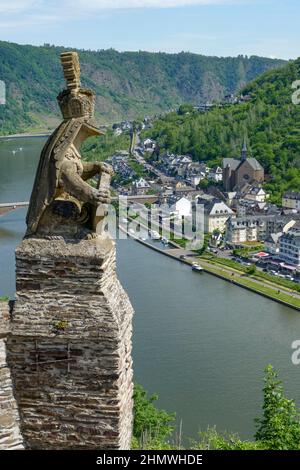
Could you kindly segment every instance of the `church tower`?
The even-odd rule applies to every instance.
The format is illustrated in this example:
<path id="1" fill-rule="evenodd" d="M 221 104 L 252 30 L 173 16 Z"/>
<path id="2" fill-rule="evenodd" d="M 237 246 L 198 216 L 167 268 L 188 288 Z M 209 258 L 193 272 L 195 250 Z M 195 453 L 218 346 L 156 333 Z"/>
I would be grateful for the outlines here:
<path id="1" fill-rule="evenodd" d="M 243 148 L 242 146 L 241 156 L 241 160 L 243 161 L 247 160 L 248 156 L 248 151 L 247 146 L 246 137 L 244 137 Z"/>

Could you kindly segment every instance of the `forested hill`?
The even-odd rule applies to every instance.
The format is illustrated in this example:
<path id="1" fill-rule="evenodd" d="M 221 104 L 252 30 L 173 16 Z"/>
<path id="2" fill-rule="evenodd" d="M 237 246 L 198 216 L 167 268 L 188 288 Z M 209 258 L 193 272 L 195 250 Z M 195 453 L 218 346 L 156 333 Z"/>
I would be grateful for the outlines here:
<path id="1" fill-rule="evenodd" d="M 223 98 L 225 94 L 233 93 L 263 72 L 283 65 L 283 61 L 257 57 L 218 58 L 186 53 L 173 54 L 140 52 L 130 52 L 120 53 L 114 50 L 102 50 L 97 52 L 87 51 L 79 51 L 83 76 L 83 85 L 90 87 L 96 91 L 97 95 L 96 111 L 99 122 L 110 123 L 125 118 L 135 118 L 173 109 L 185 102 L 196 104 Z M 66 49 L 50 46 L 46 47 L 24 46 L 0 41 L 0 79 L 7 84 L 7 106 L 0 106 L 0 133 L 13 133 L 36 128 L 45 129 L 45 123 L 49 128 L 53 128 L 59 115 L 56 100 L 57 93 L 64 85 L 59 59 L 59 54 Z"/>
<path id="2" fill-rule="evenodd" d="M 250 153 L 260 161 L 267 171 L 267 181 L 266 188 L 271 192 L 274 201 L 279 202 L 282 192 L 287 189 L 300 191 L 300 105 L 292 104 L 292 95 L 295 91 L 292 87 L 293 82 L 300 79 L 300 58 L 277 70 L 269 71 L 258 78 L 244 88 L 243 93 L 252 95 L 251 102 L 234 105 L 224 108 L 216 108 L 204 114 L 194 111 L 190 106 L 183 106 L 178 113 L 169 113 L 163 119 L 156 121 L 153 129 L 147 133 L 158 140 L 162 149 L 168 149 L 173 152 L 192 155 L 195 160 L 211 162 L 209 164 L 221 164 L 223 157 L 239 157 L 243 140 L 246 135 Z"/>

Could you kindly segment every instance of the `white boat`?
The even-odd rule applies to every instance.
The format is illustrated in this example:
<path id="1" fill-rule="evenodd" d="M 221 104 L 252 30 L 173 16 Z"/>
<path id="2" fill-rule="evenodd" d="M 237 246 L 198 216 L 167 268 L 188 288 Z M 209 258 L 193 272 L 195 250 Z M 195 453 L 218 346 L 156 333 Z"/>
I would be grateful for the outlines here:
<path id="1" fill-rule="evenodd" d="M 202 272 L 203 272 L 203 268 L 197 263 L 193 263 L 192 268 L 193 271 Z"/>

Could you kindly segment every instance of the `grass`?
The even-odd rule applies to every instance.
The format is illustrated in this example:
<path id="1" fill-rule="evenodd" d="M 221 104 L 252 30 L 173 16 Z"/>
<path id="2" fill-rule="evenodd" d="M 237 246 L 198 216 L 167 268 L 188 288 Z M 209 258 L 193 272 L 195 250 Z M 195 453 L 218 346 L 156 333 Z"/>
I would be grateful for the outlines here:
<path id="1" fill-rule="evenodd" d="M 8 301 L 9 299 L 9 297 L 5 296 L 0 296 L 0 301 Z"/>
<path id="2" fill-rule="evenodd" d="M 241 245 L 247 247 L 247 248 L 251 248 L 253 250 L 262 250 L 264 249 L 264 245 L 259 243 L 256 242 L 258 241 L 247 241 L 249 242 L 245 242 L 241 243 Z"/>
<path id="3" fill-rule="evenodd" d="M 266 287 L 266 286 L 258 284 L 246 278 L 241 278 L 237 281 L 242 285 L 243 285 L 263 294 L 274 299 L 277 299 L 282 301 L 290 305 L 292 305 L 298 308 L 300 308 L 300 300 L 296 298 L 293 298 L 291 294 L 280 292 L 274 292 L 274 289 Z"/>
<path id="4" fill-rule="evenodd" d="M 286 288 L 300 292 L 300 285 L 286 279 L 274 276 L 267 273 L 258 271 L 255 276 L 255 277 L 264 279 L 265 280 L 276 284 Z"/>
<path id="5" fill-rule="evenodd" d="M 300 300 L 293 297 L 290 293 L 278 292 L 278 286 L 274 285 L 269 287 L 259 284 L 255 282 L 249 277 L 239 277 L 233 278 L 232 274 L 223 270 L 219 264 L 219 268 L 216 262 L 209 266 L 204 269 L 213 274 L 217 274 L 225 279 L 232 281 L 236 284 L 246 287 L 258 293 L 260 293 L 270 298 L 275 300 L 279 300 L 293 307 L 300 308 Z M 237 271 L 237 274 L 244 274 L 243 272 Z M 208 261 L 203 259 L 202 256 L 203 261 Z M 211 263 L 211 261 L 208 262 Z"/>
<path id="6" fill-rule="evenodd" d="M 200 257 L 215 264 L 220 264 L 218 265 L 226 266 L 238 272 L 242 273 L 246 273 L 247 267 L 240 264 L 232 260 L 230 260 L 226 258 L 216 258 L 218 257 L 211 255 L 205 254 Z"/>
<path id="7" fill-rule="evenodd" d="M 296 292 L 300 292 L 300 285 L 286 279 L 279 277 L 257 270 L 253 277 L 258 280 L 264 280 L 268 283 L 272 284 L 276 287 L 282 287 L 288 290 L 292 290 Z M 247 267 L 240 264 L 232 260 L 224 258 L 218 258 L 212 255 L 205 254 L 201 257 L 215 264 L 229 267 L 229 268 L 241 273 L 247 273 Z"/>
<path id="8" fill-rule="evenodd" d="M 183 238 L 183 239 L 174 238 L 173 234 L 171 234 L 171 236 L 170 240 L 177 244 L 178 245 L 183 248 L 187 248 L 186 247 L 187 240 Z"/>

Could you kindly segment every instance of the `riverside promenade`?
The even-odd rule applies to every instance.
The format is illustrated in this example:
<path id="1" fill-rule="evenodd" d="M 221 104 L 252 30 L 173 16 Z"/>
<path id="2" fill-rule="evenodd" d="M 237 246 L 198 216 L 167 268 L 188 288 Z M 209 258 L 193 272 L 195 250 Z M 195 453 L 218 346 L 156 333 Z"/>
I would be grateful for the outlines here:
<path id="1" fill-rule="evenodd" d="M 256 278 L 236 269 L 221 265 L 205 259 L 192 251 L 184 249 L 174 242 L 170 240 L 169 245 L 173 247 L 169 249 L 163 249 L 156 245 L 140 238 L 131 233 L 130 234 L 124 226 L 119 225 L 120 230 L 127 234 L 131 238 L 149 248 L 165 256 L 167 256 L 187 265 L 192 269 L 193 263 L 199 263 L 206 273 L 213 275 L 226 281 L 255 293 L 269 299 L 298 311 L 300 311 L 300 293 L 297 292 L 270 281 Z M 199 275 L 199 273 L 194 274 Z"/>

